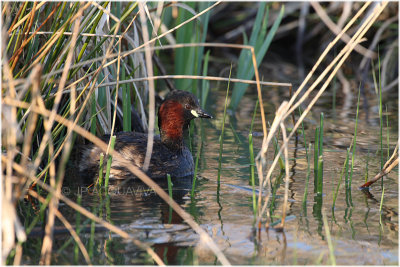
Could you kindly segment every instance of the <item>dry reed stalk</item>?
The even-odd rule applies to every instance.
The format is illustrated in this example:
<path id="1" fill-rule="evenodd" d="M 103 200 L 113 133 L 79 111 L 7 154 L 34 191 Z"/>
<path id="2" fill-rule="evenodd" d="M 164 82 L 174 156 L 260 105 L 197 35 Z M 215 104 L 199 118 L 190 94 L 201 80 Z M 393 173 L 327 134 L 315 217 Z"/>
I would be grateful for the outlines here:
<path id="1" fill-rule="evenodd" d="M 17 200 L 14 193 L 13 186 L 13 178 L 12 163 L 17 153 L 17 140 L 21 138 L 21 132 L 18 125 L 17 116 L 17 111 L 16 107 L 6 107 L 0 105 L 2 112 L 2 123 L 4 123 L 6 119 L 8 127 L 2 129 L 2 143 L 7 152 L 2 154 L 2 159 L 4 162 L 2 165 L 2 174 L 4 178 L 0 187 L 1 197 L 1 202 L 2 222 L 1 226 L 2 236 L 2 251 L 1 264 L 5 264 L 10 251 L 15 247 L 15 238 L 21 243 L 26 242 L 26 236 L 15 209 L 15 204 Z M 10 68 L 9 64 L 4 64 L 2 76 L 4 80 L 8 80 L 10 86 L 9 90 L 5 91 L 5 94 L 12 98 L 16 98 L 17 94 Z M 17 245 L 16 264 L 18 262 L 22 252 L 21 247 Z M 8 62 L 6 53 L 3 57 L 4 62 Z M 4 39 L 2 37 L 2 47 L 6 47 Z M 3 37 L 5 33 L 5 28 L 1 28 Z"/>
<path id="2" fill-rule="evenodd" d="M 155 89 L 154 80 L 149 80 L 149 120 L 148 135 L 146 153 L 143 165 L 143 170 L 147 171 L 149 166 L 152 152 L 153 148 L 154 130 L 155 116 Z M 142 35 L 144 43 L 142 46 L 146 48 L 145 51 L 145 56 L 146 66 L 147 72 L 149 76 L 153 76 L 152 56 L 151 51 L 147 48 L 150 48 L 149 35 L 148 33 L 146 15 L 144 9 L 144 4 L 141 2 L 139 2 L 139 12 L 142 28 Z M 158 35 L 156 39 L 159 39 Z"/>
<path id="3" fill-rule="evenodd" d="M 253 47 L 246 45 L 227 44 L 221 43 L 193 43 L 189 44 L 164 45 L 163 47 L 152 47 L 147 49 L 151 50 L 155 50 L 168 49 L 188 47 L 195 47 L 199 46 L 206 47 L 225 47 L 239 49 L 248 49 L 253 55 L 252 48 Z M 126 81 L 120 81 L 120 84 L 138 81 L 142 81 L 150 79 L 161 79 L 174 78 L 178 79 L 182 78 L 201 79 L 206 79 L 220 81 L 227 81 L 227 78 L 207 76 L 183 75 L 165 75 L 163 76 L 158 76 L 141 78 L 125 80 Z M 82 66 L 87 64 L 91 64 L 100 60 L 104 60 L 112 58 L 118 56 L 118 54 L 111 54 L 104 56 L 89 60 L 76 64 L 75 64 L 70 67 L 77 67 Z M 263 85 L 278 86 L 285 86 L 289 87 L 293 84 L 287 83 L 278 83 L 262 82 L 260 81 L 259 83 Z M 136 49 L 121 53 L 122 58 L 127 56 L 133 53 L 137 53 L 142 52 L 147 50 L 145 49 Z M 239 79 L 231 79 L 232 82 L 241 82 L 251 84 L 257 84 L 258 82 L 254 81 Z M 47 78 L 62 72 L 62 70 L 58 70 L 49 73 L 42 76 L 43 78 Z M 106 67 L 114 63 L 115 63 L 116 59 L 110 61 L 102 67 Z M 84 79 L 86 77 L 82 77 L 68 86 L 75 84 Z M 24 84 L 24 79 L 17 80 L 17 84 Z M 115 81 L 111 83 L 105 83 L 103 86 L 115 85 Z M 7 88 L 9 84 L 6 82 L 2 85 Z M 87 74 L 90 75 L 96 72 L 97 70 Z M 78 91 L 82 90 L 82 88 L 77 88 Z M 294 95 L 298 96 L 298 93 Z"/>
<path id="4" fill-rule="evenodd" d="M 178 205 L 173 199 L 169 198 L 169 195 L 157 184 L 142 171 L 137 167 L 128 162 L 121 154 L 114 150 L 109 152 L 111 156 L 121 162 L 121 165 L 126 168 L 151 188 L 167 203 L 173 208 L 178 215 L 188 223 L 190 227 L 200 235 L 201 240 L 205 241 L 209 247 L 217 257 L 220 262 L 225 265 L 230 265 L 229 262 L 209 235 L 193 220 L 191 216 Z M 54 117 L 58 122 L 71 129 L 97 146 L 104 152 L 107 150 L 107 145 L 99 138 L 77 125 L 61 116 L 57 115 Z M 5 97 L 2 104 L 22 108 L 29 108 L 30 106 L 28 103 Z M 45 117 L 50 116 L 50 111 L 42 108 L 34 107 L 30 107 L 32 112 L 36 112 Z M 61 199 L 61 200 L 86 216 L 84 211 L 80 209 L 78 210 L 76 205 L 71 206 L 73 202 L 61 195 L 54 195 Z M 49 192 L 54 193 L 54 189 L 48 186 L 39 180 L 36 182 Z M 12 165 L 16 171 L 25 173 L 22 167 L 18 167 L 18 164 L 14 163 Z M 34 177 L 29 177 L 30 180 L 36 181 Z M 115 228 L 111 231 L 115 232 Z"/>
<path id="5" fill-rule="evenodd" d="M 283 121 L 282 117 L 283 118 L 287 111 L 289 107 L 288 101 L 284 101 L 280 106 L 277 111 L 273 122 L 270 128 L 269 134 L 265 140 L 263 140 L 263 149 L 265 146 L 267 151 L 269 145 L 271 141 L 274 136 L 274 134 L 280 126 Z M 267 204 L 269 200 L 269 194 L 266 195 L 263 207 L 261 208 L 262 190 L 268 183 L 268 188 L 270 188 L 270 175 L 267 175 L 264 180 L 264 175 L 259 177 L 259 185 L 258 208 L 258 214 L 263 214 L 267 208 Z M 266 157 L 261 157 L 257 162 L 261 161 L 261 163 L 258 163 L 260 169 L 259 173 L 263 174 L 263 168 L 266 163 Z M 284 143 L 281 148 L 281 150 L 288 145 Z M 272 172 L 275 166 L 271 166 L 269 170 Z M 277 154 L 276 159 L 280 158 Z M 261 217 L 259 217 L 260 222 Z"/>
<path id="6" fill-rule="evenodd" d="M 145 52 L 147 49 L 152 51 L 155 50 L 159 50 L 172 49 L 190 47 L 218 47 L 225 48 L 244 49 L 248 49 L 251 53 L 252 46 L 246 45 L 233 44 L 217 43 L 187 43 L 185 44 L 164 45 L 161 47 L 150 47 L 146 49 L 142 47 L 139 49 L 137 48 L 121 53 L 122 58 L 126 57 L 134 53 L 138 53 Z M 117 61 L 118 53 L 114 53 L 106 56 L 99 57 L 77 63 L 71 66 L 73 68 L 79 67 L 90 64 L 102 60 L 104 60 L 105 57 L 107 60 L 113 58 L 113 59 L 108 61 L 104 68 L 116 62 Z M 43 75 L 43 78 L 51 77 L 62 72 L 62 70 L 57 70 L 48 73 L 48 74 Z M 7 84 L 4 85 L 7 86 Z"/>
<path id="7" fill-rule="evenodd" d="M 19 243 L 16 245 L 15 252 L 15 253 L 13 265 L 16 266 L 21 265 L 20 263 L 22 258 L 22 254 L 23 250 L 22 245 L 23 244 Z"/>
<path id="8" fill-rule="evenodd" d="M 399 161 L 398 155 L 399 156 L 398 152 L 399 140 L 398 141 L 398 142 L 391 157 L 390 158 L 384 165 L 382 170 L 372 179 L 361 186 L 359 187 L 362 188 L 366 188 L 370 186 L 381 178 L 389 173 L 394 167 L 398 165 Z"/>
<path id="9" fill-rule="evenodd" d="M 394 16 L 394 17 L 387 19 L 379 28 L 374 36 L 370 45 L 368 49 L 370 49 L 368 51 L 375 49 L 378 43 L 381 39 L 381 36 L 386 29 L 393 23 L 397 20 L 398 20 L 398 16 Z M 366 65 L 368 62 L 370 58 L 368 56 L 366 56 L 370 54 L 367 54 L 362 60 L 360 64 L 358 69 L 361 71 Z M 382 71 L 382 78 L 385 77 Z M 383 82 L 382 85 L 384 85 Z"/>
<path id="10" fill-rule="evenodd" d="M 53 242 L 53 233 L 55 218 L 55 214 L 58 209 L 58 198 L 51 198 L 49 205 L 49 211 L 45 228 L 45 236 L 43 240 L 41 255 L 40 264 L 51 265 L 51 254 Z M 68 75 L 70 66 L 73 60 L 74 48 L 77 40 L 79 27 L 81 22 L 81 17 L 83 14 L 83 9 L 79 9 L 77 13 L 77 19 L 74 23 L 74 34 L 72 36 L 70 49 L 68 53 L 63 71 L 58 88 L 58 92 L 61 92 L 64 88 Z M 55 169 L 54 171 L 54 175 L 50 175 L 50 185 L 56 189 L 56 195 L 61 194 L 61 190 L 65 172 L 65 164 L 69 154 L 69 150 L 72 141 L 71 130 L 69 130 L 69 137 L 66 138 L 67 142 L 66 149 L 63 150 L 63 159 L 60 170 L 58 170 L 58 178 L 56 183 L 55 178 Z M 44 123 L 46 129 L 44 137 L 42 139 L 41 146 L 44 150 L 48 141 L 51 141 L 51 131 L 62 95 L 56 96 L 50 115 Z M 53 154 L 53 147 L 49 153 Z M 74 90 L 70 93 L 73 94 Z M 50 164 L 54 165 L 54 162 Z M 40 147 L 39 152 L 40 154 Z"/>
<path id="11" fill-rule="evenodd" d="M 120 65 L 121 59 L 120 55 L 121 49 L 121 42 L 119 42 L 119 54 L 117 64 L 116 85 L 115 96 L 115 100 L 114 105 L 115 107 L 113 115 L 111 131 L 110 132 L 110 140 L 108 144 L 107 150 L 105 155 L 108 155 L 111 145 L 111 138 L 113 135 L 115 126 L 117 109 L 118 101 L 119 88 L 120 82 L 119 84 L 120 74 Z"/>
<path id="12" fill-rule="evenodd" d="M 339 34 L 341 31 L 340 27 L 333 22 L 329 17 L 322 7 L 318 2 L 313 2 L 311 1 L 310 3 L 318 15 L 327 27 L 335 34 Z M 360 45 L 355 46 L 355 51 L 367 58 L 376 58 L 377 56 L 378 55 L 374 52 Z M 345 33 L 341 36 L 341 40 L 346 43 L 350 42 L 350 37 Z"/>
<path id="13" fill-rule="evenodd" d="M 289 181 L 289 162 L 288 147 L 289 141 L 287 137 L 285 125 L 282 121 L 280 124 L 282 134 L 283 144 L 285 163 L 285 189 L 284 200 L 282 210 L 282 216 L 280 228 L 284 228 L 286 213 L 288 199 Z"/>
<path id="14" fill-rule="evenodd" d="M 223 77 L 208 76 L 186 75 L 160 75 L 162 76 L 145 77 L 141 78 L 137 78 L 119 81 L 120 84 L 124 84 L 137 82 L 144 81 L 154 80 L 171 79 L 191 79 L 202 80 L 234 82 L 249 84 L 257 84 L 257 82 L 252 80 L 240 79 L 231 78 L 231 79 Z M 261 85 L 269 86 L 286 87 L 290 87 L 293 85 L 290 83 L 266 82 L 260 81 Z M 117 82 L 110 82 L 108 83 L 104 83 L 97 86 L 97 88 L 102 87 L 115 85 Z M 83 87 L 79 87 L 81 88 L 77 88 L 78 91 L 83 89 Z M 51 94 L 50 96 L 54 97 L 55 94 Z M 61 93 L 69 92 L 65 90 Z"/>
<path id="15" fill-rule="evenodd" d="M 55 33 L 62 33 L 62 35 L 71 35 L 74 33 L 70 32 L 64 32 L 56 31 L 52 32 L 44 31 L 40 31 L 36 30 L 35 32 L 30 32 L 26 34 L 33 35 L 33 34 L 38 35 L 52 35 Z M 80 36 L 91 37 L 113 37 L 113 35 L 104 34 L 90 33 L 80 33 Z M 118 35 L 118 34 L 114 36 L 119 38 L 123 36 L 124 35 Z M 11 35 L 10 33 L 9 36 Z M 18 34 L 18 31 L 17 32 Z"/>
<path id="16" fill-rule="evenodd" d="M 10 28 L 9 32 L 12 32 L 13 31 L 18 27 L 30 17 L 30 14 L 25 15 L 24 17 L 11 27 Z M 43 5 L 47 3 L 49 1 L 43 1 L 41 2 L 31 11 L 34 12 L 40 9 Z M 17 18 L 20 16 L 15 17 Z M 20 11 L 19 12 L 20 14 Z"/>
<path id="17" fill-rule="evenodd" d="M 267 138 L 270 142 L 277 129 L 277 124 L 284 121 L 287 116 L 299 105 L 307 98 L 309 94 L 316 86 L 327 72 L 332 69 L 335 63 L 339 61 L 337 65 L 325 82 L 317 94 L 312 100 L 297 122 L 289 136 L 288 141 L 292 137 L 301 123 L 312 107 L 325 90 L 336 73 L 341 66 L 358 43 L 362 41 L 366 32 L 372 25 L 372 24 L 377 18 L 386 6 L 388 2 L 383 2 L 382 4 L 378 5 L 363 23 L 347 45 L 343 48 L 339 54 L 313 84 L 301 99 L 289 110 L 281 117 L 274 119 L 273 126 L 270 130 L 270 136 Z M 289 102 L 288 107 L 293 103 L 295 98 L 300 92 L 305 83 L 311 76 L 316 67 L 322 60 L 328 51 L 326 49 L 309 74 Z M 284 147 L 281 147 L 268 171 L 266 178 L 267 182 L 269 180 L 273 170 L 275 167 Z M 268 143 L 264 143 L 262 148 L 256 159 L 259 160 L 266 156 L 266 154 L 268 147 Z M 332 43 L 328 45 L 327 49 L 332 47 L 334 42 L 338 40 L 339 36 L 338 35 Z M 258 215 L 258 220 L 261 220 L 262 213 Z M 361 11 L 365 10 L 367 4 L 360 10 Z M 347 25 L 341 33 L 348 29 Z M 263 180 L 263 177 L 260 177 L 260 184 Z M 359 11 L 356 15 L 362 15 Z M 354 18 L 348 23 L 351 24 Z M 268 203 L 264 203 L 265 208 Z M 262 162 L 266 162 L 265 158 Z M 264 184 L 265 187 L 265 180 Z"/>

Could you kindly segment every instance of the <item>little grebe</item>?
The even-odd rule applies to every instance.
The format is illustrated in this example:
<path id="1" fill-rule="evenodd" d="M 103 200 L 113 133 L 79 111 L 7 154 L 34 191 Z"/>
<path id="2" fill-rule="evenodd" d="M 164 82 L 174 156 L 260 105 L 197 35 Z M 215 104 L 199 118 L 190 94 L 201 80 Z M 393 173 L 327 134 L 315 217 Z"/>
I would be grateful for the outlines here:
<path id="1" fill-rule="evenodd" d="M 194 167 L 193 158 L 191 153 L 184 143 L 183 137 L 183 133 L 188 127 L 191 120 L 195 118 L 212 118 L 212 116 L 203 111 L 200 107 L 197 98 L 192 94 L 186 91 L 174 90 L 168 94 L 160 106 L 158 112 L 158 124 L 160 131 L 160 136 L 155 134 L 150 164 L 146 174 L 153 178 L 162 178 L 169 174 L 173 177 L 179 177 L 192 176 L 194 172 Z M 115 134 L 116 138 L 114 149 L 139 168 L 143 167 L 147 146 L 147 140 L 148 136 L 146 133 L 128 132 L 120 132 Z M 82 177 L 86 176 L 86 178 L 92 177 L 98 173 L 101 149 L 91 144 L 83 149 L 83 154 L 79 166 L 79 170 Z M 110 177 L 117 179 L 123 179 L 134 176 L 129 171 L 122 166 L 117 160 L 113 160 L 111 166 Z M 107 143 L 110 137 L 108 134 L 100 138 Z"/>

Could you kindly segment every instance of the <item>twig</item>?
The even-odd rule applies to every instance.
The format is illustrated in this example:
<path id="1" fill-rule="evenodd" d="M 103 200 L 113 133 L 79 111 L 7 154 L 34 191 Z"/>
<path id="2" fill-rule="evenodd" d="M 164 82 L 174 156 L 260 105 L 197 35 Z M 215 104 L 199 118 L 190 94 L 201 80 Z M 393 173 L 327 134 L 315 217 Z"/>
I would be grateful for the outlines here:
<path id="1" fill-rule="evenodd" d="M 394 167 L 398 165 L 399 161 L 398 154 L 398 148 L 399 144 L 397 144 L 395 149 L 391 157 L 385 164 L 382 170 L 372 179 L 366 183 L 359 187 L 361 188 L 365 188 L 369 187 L 374 183 L 384 176 L 388 174 Z"/>

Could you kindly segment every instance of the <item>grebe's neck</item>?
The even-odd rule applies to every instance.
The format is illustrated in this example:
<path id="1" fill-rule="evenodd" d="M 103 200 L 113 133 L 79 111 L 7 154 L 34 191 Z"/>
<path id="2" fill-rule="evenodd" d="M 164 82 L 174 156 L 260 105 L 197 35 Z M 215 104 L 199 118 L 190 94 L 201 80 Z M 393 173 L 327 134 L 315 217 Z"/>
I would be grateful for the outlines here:
<path id="1" fill-rule="evenodd" d="M 172 100 L 165 101 L 160 107 L 158 114 L 158 123 L 160 131 L 160 135 L 162 143 L 172 150 L 180 150 L 184 147 L 183 134 L 184 128 L 187 127 L 187 122 L 185 122 L 183 106 L 179 102 Z"/>

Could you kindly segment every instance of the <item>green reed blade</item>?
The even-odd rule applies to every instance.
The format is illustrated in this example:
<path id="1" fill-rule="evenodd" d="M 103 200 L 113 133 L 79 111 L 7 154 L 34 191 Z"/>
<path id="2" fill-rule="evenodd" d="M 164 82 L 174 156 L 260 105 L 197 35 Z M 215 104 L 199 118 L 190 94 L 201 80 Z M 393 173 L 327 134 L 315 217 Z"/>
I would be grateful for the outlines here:
<path id="1" fill-rule="evenodd" d="M 252 191 L 253 209 L 254 219 L 256 219 L 257 211 L 257 205 L 255 187 L 255 172 L 254 170 L 255 166 L 255 162 L 253 144 L 253 136 L 251 132 L 250 132 L 248 137 L 249 139 L 249 144 L 250 162 L 250 172 Z"/>
<path id="2" fill-rule="evenodd" d="M 77 235 L 79 236 L 81 228 L 81 214 L 78 210 L 76 213 L 76 220 L 75 224 L 76 230 Z M 77 244 L 78 243 L 75 243 L 74 248 L 74 260 L 75 264 L 78 264 L 79 254 L 79 248 Z M 82 195 L 80 194 L 78 194 L 77 199 L 77 204 L 80 205 L 81 205 Z"/>
<path id="3" fill-rule="evenodd" d="M 90 235 L 89 240 L 88 249 L 88 253 L 91 259 L 92 257 L 93 259 L 94 246 L 94 242 L 95 228 L 96 224 L 95 226 L 95 222 L 96 221 L 92 220 L 91 221 Z"/>
<path id="4" fill-rule="evenodd" d="M 380 128 L 380 141 L 381 159 L 381 168 L 382 170 L 384 165 L 383 152 L 383 124 L 382 105 L 382 93 L 381 74 L 381 65 L 379 53 L 379 45 L 378 47 L 378 81 L 379 99 L 379 110 Z M 382 180 L 382 187 L 383 185 L 383 178 Z"/>
<path id="5" fill-rule="evenodd" d="M 303 197 L 303 201 L 302 202 L 304 207 L 307 201 L 308 193 L 308 188 L 311 170 L 310 153 L 309 155 L 308 151 L 311 151 L 311 144 L 310 142 L 308 150 L 307 148 L 307 143 L 306 139 L 304 125 L 302 120 L 301 124 L 302 128 L 302 133 L 304 140 L 304 144 L 306 156 L 307 164 L 307 172 L 305 189 Z M 301 108 L 299 105 L 299 116 L 303 115 L 302 114 Z"/>
<path id="6" fill-rule="evenodd" d="M 219 185 L 220 183 L 220 179 L 222 163 L 222 159 L 223 143 L 224 129 L 226 118 L 226 114 L 228 99 L 230 85 L 230 81 L 232 70 L 232 63 L 230 69 L 230 70 L 228 83 L 227 88 L 225 101 L 224 108 L 223 118 L 221 130 L 221 133 L 219 137 L 219 146 L 220 144 L 219 153 L 218 170 L 218 174 L 217 181 Z"/>
<path id="7" fill-rule="evenodd" d="M 259 99 L 257 99 L 253 113 L 251 124 L 250 131 L 251 134 L 253 131 L 253 127 L 257 111 L 257 108 L 259 103 Z"/>
<path id="8" fill-rule="evenodd" d="M 242 144 L 242 140 L 241 142 L 239 135 L 235 132 L 237 131 L 235 130 L 233 125 L 232 124 L 230 120 L 229 122 L 230 128 L 234 137 L 238 144 Z"/>
<path id="9" fill-rule="evenodd" d="M 207 101 L 208 95 L 210 88 L 210 83 L 208 80 L 204 79 L 202 80 L 201 93 L 201 106 L 204 110 Z M 209 49 L 206 53 L 204 59 L 202 76 L 207 76 L 208 72 L 208 67 L 210 51 Z"/>
<path id="10" fill-rule="evenodd" d="M 274 135 L 273 139 L 274 143 L 274 159 L 278 153 L 278 152 L 280 149 L 279 142 L 278 144 L 278 140 Z M 279 166 L 281 171 L 284 171 L 285 169 L 285 165 L 281 155 L 278 160 Z M 280 133 L 280 129 L 279 128 L 277 136 L 278 135 L 279 137 Z"/>
<path id="11" fill-rule="evenodd" d="M 282 5 L 280 12 L 278 16 L 275 20 L 266 37 L 264 32 L 260 33 L 260 26 L 263 32 L 266 30 L 265 24 L 267 23 L 269 10 L 267 9 L 265 12 L 265 3 L 261 2 L 256 16 L 256 22 L 254 24 L 249 44 L 255 47 L 255 54 L 256 58 L 257 66 L 258 67 L 262 61 L 265 55 L 280 24 L 284 14 L 284 5 Z M 252 55 L 250 51 L 246 49 L 243 49 L 240 54 L 238 62 L 237 78 L 251 80 L 254 76 L 254 69 L 252 63 Z M 240 101 L 248 87 L 248 84 L 236 83 L 234 86 L 230 103 L 229 105 L 231 109 L 235 110 L 238 106 Z"/>
<path id="12" fill-rule="evenodd" d="M 352 183 L 353 171 L 355 159 L 356 149 L 357 127 L 358 125 L 359 103 L 360 103 L 360 89 L 359 87 L 358 96 L 356 113 L 356 117 L 354 133 L 353 142 L 353 146 L 352 157 L 350 174 L 349 181 L 349 187 L 351 187 Z"/>
<path id="13" fill-rule="evenodd" d="M 321 112 L 320 117 L 319 135 L 319 139 L 318 156 L 322 156 L 323 154 L 323 131 L 324 117 L 324 113 Z"/>
<path id="14" fill-rule="evenodd" d="M 100 153 L 99 169 L 99 186 L 101 187 L 103 183 L 103 166 L 104 154 L 102 153 Z"/>
<path id="15" fill-rule="evenodd" d="M 122 86 L 122 90 L 123 110 L 123 131 L 131 131 L 131 101 L 130 88 L 128 88 L 128 84 L 123 84 Z M 125 80 L 127 79 L 125 73 L 125 68 L 126 67 L 122 66 L 121 73 L 121 80 Z"/>
<path id="16" fill-rule="evenodd" d="M 343 177 L 345 170 L 346 172 L 346 167 L 348 164 L 350 156 L 350 152 L 352 145 L 351 143 L 349 148 L 347 148 L 346 158 L 343 165 L 342 172 L 340 174 L 340 178 L 338 183 L 336 187 L 336 192 L 334 192 L 333 197 L 333 201 L 332 208 L 334 208 L 335 207 L 336 199 L 339 193 L 339 189 L 340 185 L 342 182 Z M 347 185 L 346 186 L 347 188 Z"/>
<path id="17" fill-rule="evenodd" d="M 303 201 L 302 202 L 304 206 L 307 201 L 308 193 L 308 188 L 310 176 L 311 171 L 310 164 L 310 154 L 307 153 L 307 148 L 305 148 L 306 150 L 307 165 L 307 169 L 306 182 L 305 189 L 303 197 Z M 311 150 L 311 148 L 312 144 L 310 142 L 309 146 L 309 150 Z M 303 131 L 304 133 L 304 129 L 303 127 Z"/>
<path id="18" fill-rule="evenodd" d="M 314 149 L 314 194 L 316 191 L 317 186 L 318 168 L 319 148 L 319 128 L 318 126 L 315 130 L 315 134 Z"/>
<path id="19" fill-rule="evenodd" d="M 279 176 L 276 178 L 275 179 L 274 184 L 272 190 L 272 194 L 270 204 L 270 208 L 271 220 L 272 220 L 274 212 L 276 208 L 275 202 L 276 200 L 276 195 L 277 191 L 281 184 L 284 176 L 285 172 L 280 172 Z"/>
<path id="20" fill-rule="evenodd" d="M 197 179 L 198 165 L 201 151 L 202 147 L 202 140 L 200 140 L 199 143 L 197 150 L 195 164 L 195 168 L 194 173 L 192 186 L 191 193 L 191 198 L 193 198 L 194 197 L 196 184 Z"/>
<path id="21" fill-rule="evenodd" d="M 385 105 L 386 111 L 386 121 L 387 137 L 387 159 L 388 161 L 390 157 L 389 144 L 389 127 L 388 112 L 387 105 Z"/>
<path id="22" fill-rule="evenodd" d="M 327 217 L 324 211 L 322 211 L 322 215 L 325 232 L 329 250 L 329 256 L 331 265 L 335 266 L 336 265 L 336 261 L 334 253 L 334 247 L 332 243 L 332 240 L 329 228 Z"/>
<path id="23" fill-rule="evenodd" d="M 97 27 L 100 20 L 104 14 L 102 10 L 99 10 L 97 15 L 94 20 L 94 22 L 89 33 L 91 34 L 95 33 Z M 86 49 L 89 44 L 91 37 L 89 36 L 90 37 L 86 37 L 85 41 L 78 55 L 76 62 L 80 62 Z M 106 9 L 109 3 L 109 1 L 107 1 L 101 6 Z"/>
<path id="24" fill-rule="evenodd" d="M 172 183 L 170 174 L 167 174 L 168 189 L 169 197 L 172 198 L 172 188 L 173 184 Z"/>
<path id="25" fill-rule="evenodd" d="M 257 208 L 258 210 L 257 201 L 255 187 L 255 160 L 254 156 L 253 137 L 253 128 L 256 115 L 259 102 L 259 100 L 257 99 L 253 113 L 250 129 L 249 136 L 249 143 L 250 163 L 250 176 L 251 178 L 250 183 L 252 187 L 252 191 L 253 209 L 254 218 L 256 218 L 257 214 Z"/>
<path id="26" fill-rule="evenodd" d="M 382 221 L 382 213 L 383 201 L 384 197 L 385 187 L 382 187 L 382 191 L 380 203 L 379 213 L 380 219 L 379 221 L 381 226 L 383 226 Z"/>
<path id="27" fill-rule="evenodd" d="M 369 165 L 368 167 L 369 161 L 369 157 L 370 151 L 368 147 L 367 159 L 366 160 L 366 164 L 365 179 L 365 183 L 367 182 L 369 177 L 368 176 L 368 171 Z"/>
<path id="28" fill-rule="evenodd" d="M 173 198 L 172 192 L 172 188 L 173 184 L 172 183 L 170 174 L 167 174 L 168 190 L 169 196 L 172 200 Z M 168 224 L 170 224 L 172 220 L 172 208 L 173 207 L 169 206 L 169 215 Z"/>
<path id="29" fill-rule="evenodd" d="M 105 180 L 105 186 L 106 192 L 108 192 L 109 178 L 111 167 L 112 161 L 112 157 L 110 154 L 108 155 L 107 166 Z M 115 143 L 116 137 L 115 135 L 111 137 L 110 146 L 110 151 L 113 151 Z"/>
<path id="30" fill-rule="evenodd" d="M 323 191 L 323 157 L 321 154 L 318 159 L 318 168 L 317 185 L 317 194 L 322 195 Z"/>
<path id="31" fill-rule="evenodd" d="M 90 113 L 90 118 L 91 124 L 90 122 L 91 127 L 90 128 L 90 132 L 94 135 L 96 135 L 96 120 L 97 118 L 96 113 L 97 115 L 96 108 L 96 94 L 93 94 L 89 97 L 91 97 L 90 102 L 91 110 L 90 108 L 91 115 Z"/>

